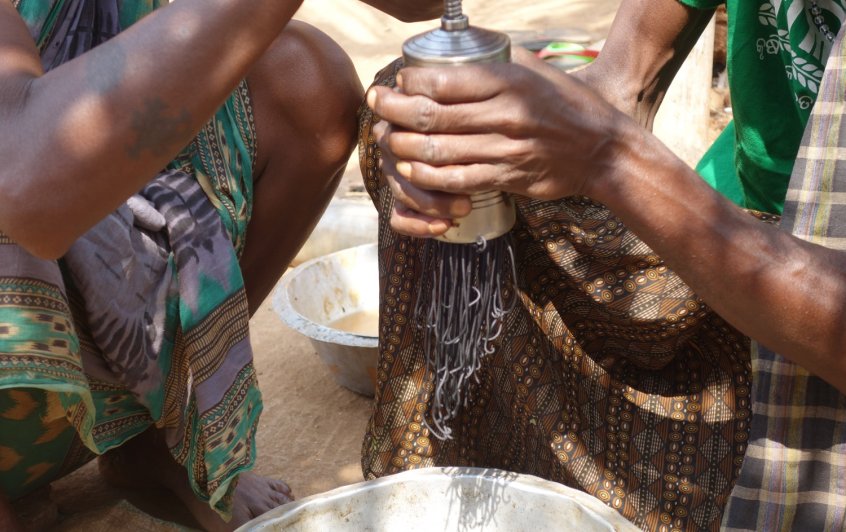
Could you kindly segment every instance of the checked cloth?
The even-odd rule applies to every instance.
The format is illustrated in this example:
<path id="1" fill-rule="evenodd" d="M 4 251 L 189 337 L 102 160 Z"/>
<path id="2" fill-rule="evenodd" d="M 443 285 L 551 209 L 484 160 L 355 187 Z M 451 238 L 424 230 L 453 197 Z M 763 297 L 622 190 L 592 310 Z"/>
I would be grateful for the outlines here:
<path id="1" fill-rule="evenodd" d="M 760 345 L 752 345 L 753 377 L 753 418 L 749 442 L 742 469 L 724 516 L 724 530 L 803 531 L 846 531 L 846 396 L 824 381 L 783 357 Z M 799 238 L 831 248 L 846 250 L 846 70 L 846 43 L 842 30 L 833 45 L 815 106 L 805 131 L 788 190 L 782 226 Z"/>

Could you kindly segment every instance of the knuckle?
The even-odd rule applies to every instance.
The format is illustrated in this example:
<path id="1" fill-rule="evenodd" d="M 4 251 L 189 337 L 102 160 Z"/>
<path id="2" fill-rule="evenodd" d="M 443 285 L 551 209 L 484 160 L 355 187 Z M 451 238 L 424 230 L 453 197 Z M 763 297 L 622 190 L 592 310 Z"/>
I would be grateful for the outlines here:
<path id="1" fill-rule="evenodd" d="M 391 190 L 394 198 L 397 203 L 397 206 L 405 206 L 408 202 L 408 197 L 406 193 L 400 185 L 396 181 L 393 177 L 390 177 L 389 180 Z"/>
<path id="2" fill-rule="evenodd" d="M 441 150 L 439 141 L 434 137 L 428 134 L 424 139 L 422 152 L 423 160 L 424 162 L 437 163 L 440 159 Z"/>
<path id="3" fill-rule="evenodd" d="M 390 226 L 394 231 L 399 233 L 403 233 L 404 226 L 403 221 L 399 216 L 396 210 L 392 215 L 390 219 Z"/>
<path id="4" fill-rule="evenodd" d="M 467 187 L 469 179 L 468 172 L 468 167 L 464 165 L 452 167 L 445 180 L 449 185 L 449 189 L 460 190 L 465 190 Z"/>
<path id="5" fill-rule="evenodd" d="M 436 124 L 438 111 L 437 104 L 433 101 L 427 98 L 428 99 L 423 99 L 414 121 L 415 129 L 421 132 L 431 132 L 434 128 Z"/>
<path id="6" fill-rule="evenodd" d="M 374 130 L 374 139 L 376 144 L 381 150 L 386 151 L 390 151 L 391 135 L 387 131 L 375 132 Z"/>
<path id="7" fill-rule="evenodd" d="M 507 134 L 512 135 L 520 131 L 522 123 L 524 122 L 525 116 L 525 110 L 520 104 L 515 104 L 506 106 L 507 111 L 500 116 L 500 123 L 497 125 Z"/>
<path id="8" fill-rule="evenodd" d="M 429 90 L 431 97 L 435 100 L 440 100 L 444 94 L 448 93 L 449 77 L 446 70 L 439 70 L 431 79 Z"/>
<path id="9" fill-rule="evenodd" d="M 397 154 L 399 144 L 399 140 L 396 135 L 386 135 L 381 145 L 384 151 L 393 154 Z"/>

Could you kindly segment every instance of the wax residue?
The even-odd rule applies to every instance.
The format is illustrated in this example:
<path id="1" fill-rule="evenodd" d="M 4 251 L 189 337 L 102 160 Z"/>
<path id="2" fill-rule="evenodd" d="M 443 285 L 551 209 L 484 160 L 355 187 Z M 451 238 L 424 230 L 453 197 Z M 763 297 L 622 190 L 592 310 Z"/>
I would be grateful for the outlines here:
<path id="1" fill-rule="evenodd" d="M 378 337 L 378 309 L 357 311 L 347 314 L 336 320 L 328 324 L 330 328 L 353 334 L 374 337 Z"/>

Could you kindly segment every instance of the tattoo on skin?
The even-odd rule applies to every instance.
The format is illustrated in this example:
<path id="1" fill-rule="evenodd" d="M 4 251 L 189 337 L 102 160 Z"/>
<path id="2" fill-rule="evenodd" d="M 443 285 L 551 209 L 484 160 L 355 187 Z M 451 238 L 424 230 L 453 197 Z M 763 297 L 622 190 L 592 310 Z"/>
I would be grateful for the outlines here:
<path id="1" fill-rule="evenodd" d="M 175 113 L 169 111 L 167 104 L 159 98 L 151 98 L 145 102 L 142 108 L 134 111 L 132 116 L 131 127 L 136 135 L 136 141 L 127 147 L 126 152 L 131 159 L 138 159 L 145 151 L 154 156 L 160 156 L 174 151 L 174 145 L 189 137 L 191 132 L 191 122 L 190 115 L 187 110 L 183 109 Z"/>

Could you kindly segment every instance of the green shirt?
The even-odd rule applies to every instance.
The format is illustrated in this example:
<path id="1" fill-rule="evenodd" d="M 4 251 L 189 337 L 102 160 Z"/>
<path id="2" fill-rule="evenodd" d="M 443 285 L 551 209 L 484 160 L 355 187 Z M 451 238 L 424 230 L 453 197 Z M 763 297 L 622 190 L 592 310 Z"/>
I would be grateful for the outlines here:
<path id="1" fill-rule="evenodd" d="M 846 15 L 844 0 L 775 0 L 769 1 L 727 0 L 728 22 L 728 71 L 734 118 L 733 127 L 728 128 L 704 157 L 698 168 L 708 182 L 738 204 L 748 208 L 774 213 L 781 213 L 788 182 L 803 133 L 818 92 L 824 66 L 831 49 L 831 40 L 837 34 Z M 724 2 L 717 0 L 679 0 L 684 4 L 703 9 L 714 9 Z"/>

